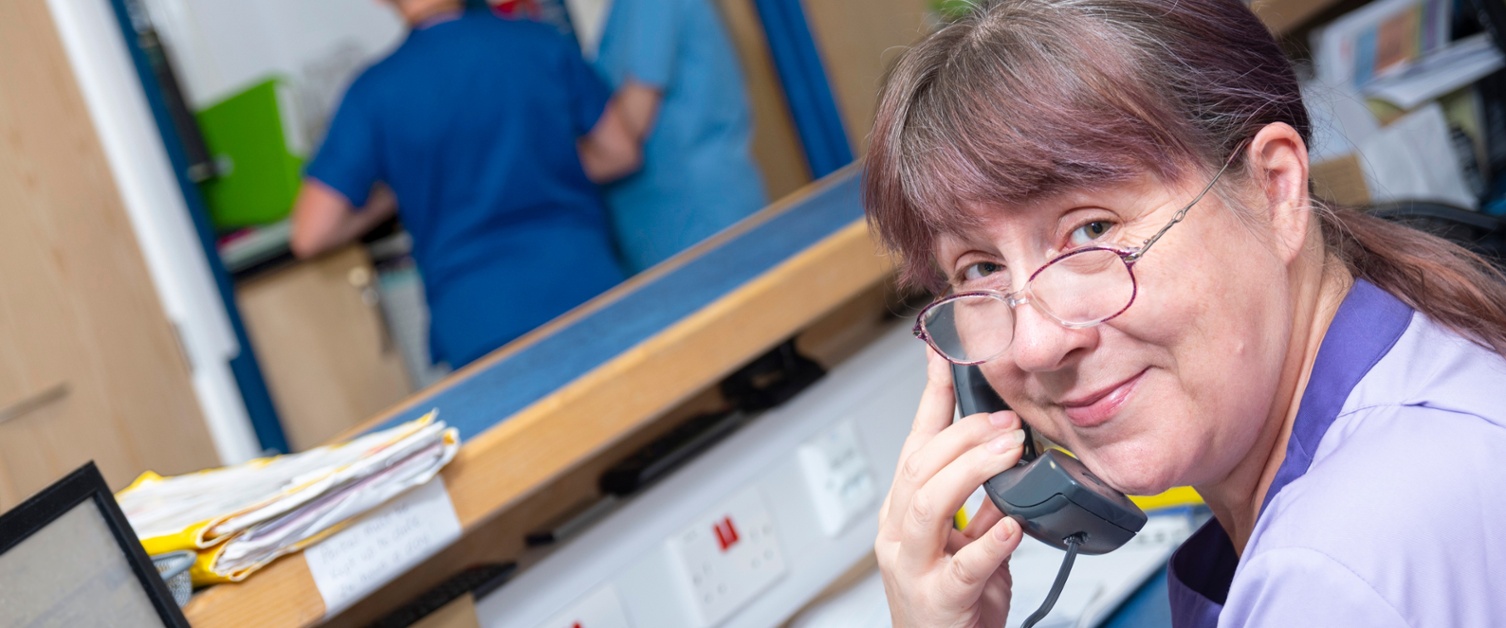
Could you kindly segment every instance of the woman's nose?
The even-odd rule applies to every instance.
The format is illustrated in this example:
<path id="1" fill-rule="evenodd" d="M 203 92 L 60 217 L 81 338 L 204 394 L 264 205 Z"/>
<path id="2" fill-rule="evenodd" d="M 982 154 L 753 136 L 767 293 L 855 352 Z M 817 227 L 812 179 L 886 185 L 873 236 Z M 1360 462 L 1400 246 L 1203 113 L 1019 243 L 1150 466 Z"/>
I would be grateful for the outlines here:
<path id="1" fill-rule="evenodd" d="M 1010 352 L 1017 367 L 1024 371 L 1035 373 L 1055 371 L 1068 366 L 1078 360 L 1095 346 L 1099 337 L 1098 327 L 1071 329 L 1063 326 L 1027 303 L 1015 309 L 1015 327 Z"/>

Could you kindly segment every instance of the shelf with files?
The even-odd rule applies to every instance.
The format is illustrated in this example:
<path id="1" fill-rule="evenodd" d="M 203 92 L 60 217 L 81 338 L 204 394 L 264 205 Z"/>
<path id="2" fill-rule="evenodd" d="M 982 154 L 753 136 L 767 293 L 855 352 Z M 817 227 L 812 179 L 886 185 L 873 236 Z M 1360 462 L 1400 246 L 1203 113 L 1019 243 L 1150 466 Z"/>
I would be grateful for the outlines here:
<path id="1" fill-rule="evenodd" d="M 521 547 L 525 532 L 559 513 L 541 512 L 535 495 L 577 468 L 598 463 L 593 458 L 759 355 L 886 282 L 892 273 L 888 260 L 878 252 L 862 219 L 858 166 L 851 166 L 806 188 L 680 256 L 637 277 L 469 367 L 366 424 L 369 430 L 437 407 L 441 418 L 460 429 L 465 444 L 441 476 L 462 530 L 461 539 L 332 620 L 330 625 L 365 624 L 475 563 L 479 547 Z M 326 607 L 303 554 L 278 561 L 244 583 L 218 586 L 199 594 L 185 611 L 195 626 L 308 626 L 326 621 Z"/>

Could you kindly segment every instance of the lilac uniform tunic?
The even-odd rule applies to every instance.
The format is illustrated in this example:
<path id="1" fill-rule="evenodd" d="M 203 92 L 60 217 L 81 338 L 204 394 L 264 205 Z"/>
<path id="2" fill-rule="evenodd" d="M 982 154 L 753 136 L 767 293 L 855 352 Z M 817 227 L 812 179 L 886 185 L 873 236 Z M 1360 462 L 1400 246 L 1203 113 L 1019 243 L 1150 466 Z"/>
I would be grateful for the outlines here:
<path id="1" fill-rule="evenodd" d="M 1168 571 L 1173 623 L 1177 628 L 1208 626 L 1506 626 L 1506 359 L 1436 324 L 1374 286 L 1360 280 L 1346 298 L 1320 346 L 1287 449 L 1243 556 L 1237 556 L 1228 536 L 1214 520 L 1197 532 L 1175 553 Z"/>

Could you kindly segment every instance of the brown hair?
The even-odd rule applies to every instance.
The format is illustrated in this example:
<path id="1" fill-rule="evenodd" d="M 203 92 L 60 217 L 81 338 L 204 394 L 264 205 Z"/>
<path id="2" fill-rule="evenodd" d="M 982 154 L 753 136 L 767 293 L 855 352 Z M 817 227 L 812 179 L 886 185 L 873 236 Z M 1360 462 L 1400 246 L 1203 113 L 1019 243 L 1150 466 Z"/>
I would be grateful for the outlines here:
<path id="1" fill-rule="evenodd" d="M 1240 144 L 1270 123 L 1285 122 L 1311 143 L 1311 126 L 1291 65 L 1264 26 L 1240 0 L 1003 0 L 986 2 L 905 52 L 890 72 L 881 96 L 867 157 L 864 192 L 869 221 L 885 244 L 900 255 L 902 280 L 939 292 L 946 283 L 931 257 L 936 236 L 976 226 L 979 217 L 963 209 L 965 204 L 1009 205 L 1063 191 L 1131 180 L 1147 173 L 1168 184 L 1196 171 L 1212 174 Z M 1435 236 L 1356 211 L 1314 201 L 1328 256 L 1431 318 L 1506 355 L 1506 282 L 1499 271 L 1475 254 Z M 1237 181 L 1244 158 L 1239 155 L 1224 182 Z"/>

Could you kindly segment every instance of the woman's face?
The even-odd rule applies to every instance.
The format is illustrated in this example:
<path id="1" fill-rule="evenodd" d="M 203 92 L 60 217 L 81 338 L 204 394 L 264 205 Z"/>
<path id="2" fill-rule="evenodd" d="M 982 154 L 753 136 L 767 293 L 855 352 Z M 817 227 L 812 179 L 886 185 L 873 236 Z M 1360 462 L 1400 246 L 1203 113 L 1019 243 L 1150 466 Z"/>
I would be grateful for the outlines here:
<path id="1" fill-rule="evenodd" d="M 1130 494 L 1152 494 L 1176 485 L 1204 485 L 1222 480 L 1250 450 L 1271 410 L 1291 332 L 1292 316 L 1286 265 L 1263 236 L 1260 218 L 1243 221 L 1213 194 L 1207 195 L 1133 267 L 1139 290 L 1131 307 L 1106 323 L 1084 329 L 1066 329 L 1027 304 L 1015 308 L 1013 342 L 1005 353 L 981 366 L 986 376 L 1013 408 L 1044 436 L 1072 451 L 1106 482 Z M 1123 249 L 1138 246 L 1159 230 L 1208 183 L 1204 180 L 1168 186 L 1148 176 L 1137 182 L 1056 196 L 1025 206 L 970 206 L 987 219 L 975 233 L 943 237 L 937 244 L 937 260 L 955 290 L 1019 291 L 1030 274 L 1061 252 L 1091 244 Z"/>

